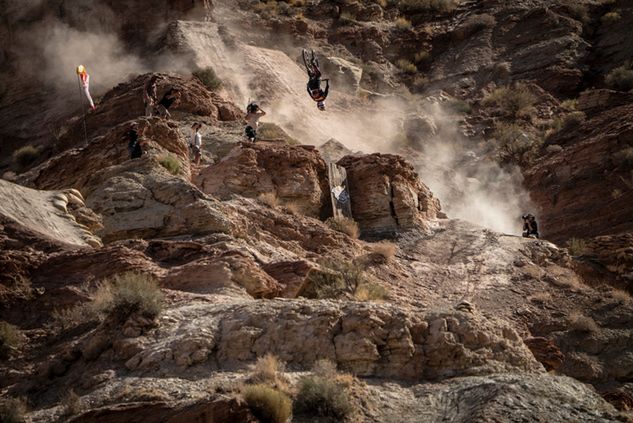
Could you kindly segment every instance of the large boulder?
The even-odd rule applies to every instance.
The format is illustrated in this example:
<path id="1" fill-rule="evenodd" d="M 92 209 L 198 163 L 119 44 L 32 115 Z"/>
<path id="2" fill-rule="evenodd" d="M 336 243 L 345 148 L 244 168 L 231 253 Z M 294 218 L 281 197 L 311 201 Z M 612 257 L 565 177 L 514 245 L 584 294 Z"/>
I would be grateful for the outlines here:
<path id="1" fill-rule="evenodd" d="M 216 196 L 222 199 L 227 199 L 236 194 L 247 197 L 257 197 L 262 194 L 272 193 L 283 203 L 294 203 L 306 216 L 321 217 L 327 215 L 330 206 L 326 164 L 315 148 L 304 146 L 292 146 L 282 143 L 261 143 L 244 143 L 236 147 L 223 160 L 202 170 L 195 181 L 203 192 Z"/>
<path id="2" fill-rule="evenodd" d="M 337 163 L 346 169 L 351 199 L 352 214 L 364 234 L 372 234 L 391 233 L 396 231 L 410 229 L 416 227 L 425 227 L 430 220 L 435 219 L 440 211 L 440 204 L 438 199 L 434 198 L 429 188 L 420 181 L 412 165 L 401 157 L 396 155 L 378 153 L 364 156 L 346 156 Z"/>

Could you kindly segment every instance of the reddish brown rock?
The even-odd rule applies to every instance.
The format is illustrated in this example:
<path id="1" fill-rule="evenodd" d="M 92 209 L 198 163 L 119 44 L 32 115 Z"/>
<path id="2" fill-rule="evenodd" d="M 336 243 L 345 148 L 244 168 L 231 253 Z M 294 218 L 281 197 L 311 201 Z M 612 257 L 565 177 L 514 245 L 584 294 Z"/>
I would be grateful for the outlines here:
<path id="1" fill-rule="evenodd" d="M 288 261 L 271 263 L 262 266 L 263 270 L 284 286 L 281 296 L 288 298 L 295 298 L 301 291 L 305 283 L 307 276 L 313 267 L 306 261 L 303 260 L 299 261 Z"/>
<path id="2" fill-rule="evenodd" d="M 358 223 L 363 233 L 386 233 L 426 226 L 429 220 L 435 219 L 440 209 L 439 199 L 434 198 L 429 188 L 420 181 L 412 165 L 401 157 L 396 155 L 377 153 L 363 156 L 346 156 L 338 162 L 347 172 L 353 217 Z"/>
<path id="3" fill-rule="evenodd" d="M 326 165 L 317 150 L 301 146 L 293 146 L 282 143 L 259 142 L 254 144 L 244 143 L 234 149 L 221 161 L 202 170 L 196 179 L 196 183 L 203 192 L 225 199 L 237 194 L 247 197 L 257 197 L 262 194 L 272 193 L 278 198 L 281 204 L 294 203 L 304 214 L 314 217 L 324 217 L 330 209 Z"/>
<path id="4" fill-rule="evenodd" d="M 531 338 L 524 339 L 524 342 L 532 352 L 537 360 L 549 371 L 558 369 L 562 364 L 565 356 L 552 340 L 542 337 L 533 337 Z"/>

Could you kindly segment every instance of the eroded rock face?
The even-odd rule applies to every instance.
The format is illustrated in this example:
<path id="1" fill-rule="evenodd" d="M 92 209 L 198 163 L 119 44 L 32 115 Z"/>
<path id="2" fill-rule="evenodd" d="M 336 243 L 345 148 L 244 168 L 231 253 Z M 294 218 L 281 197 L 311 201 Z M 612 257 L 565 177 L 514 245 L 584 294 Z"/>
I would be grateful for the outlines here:
<path id="1" fill-rule="evenodd" d="M 625 281 L 629 290 L 633 289 L 633 233 L 630 232 L 617 235 L 603 236 L 596 237 L 587 241 L 586 251 L 584 253 L 592 259 L 603 265 L 611 272 L 620 278 Z"/>
<path id="2" fill-rule="evenodd" d="M 254 144 L 244 143 L 234 148 L 231 153 L 218 163 L 201 170 L 195 182 L 203 192 L 225 199 L 237 194 L 247 197 L 257 197 L 262 194 L 272 193 L 283 203 L 294 203 L 306 215 L 314 217 L 324 216 L 331 207 L 329 203 L 329 189 L 327 179 L 327 170 L 324 162 L 317 150 L 303 146 L 291 146 L 284 144 L 258 142 Z"/>
<path id="3" fill-rule="evenodd" d="M 401 157 L 396 155 L 376 153 L 364 156 L 346 156 L 338 162 L 347 172 L 353 217 L 358 223 L 363 233 L 371 234 L 388 233 L 420 226 L 424 227 L 430 220 L 437 218 L 440 211 L 440 204 L 438 199 L 434 198 L 429 188 L 420 181 L 412 166 Z"/>

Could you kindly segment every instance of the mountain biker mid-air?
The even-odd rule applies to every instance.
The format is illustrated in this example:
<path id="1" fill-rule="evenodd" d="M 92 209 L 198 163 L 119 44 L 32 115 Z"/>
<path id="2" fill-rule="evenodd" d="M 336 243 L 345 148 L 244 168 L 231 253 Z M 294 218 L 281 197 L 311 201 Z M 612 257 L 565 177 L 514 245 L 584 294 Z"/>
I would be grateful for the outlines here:
<path id="1" fill-rule="evenodd" d="M 307 84 L 307 91 L 312 99 L 317 102 L 317 106 L 319 110 L 324 111 L 325 109 L 325 100 L 329 91 L 329 79 L 323 79 L 326 83 L 325 90 L 321 89 L 321 78 L 322 74 L 319 68 L 318 60 L 316 58 L 313 50 L 308 51 L 304 49 L 303 54 L 304 63 L 309 76 L 309 80 Z"/>

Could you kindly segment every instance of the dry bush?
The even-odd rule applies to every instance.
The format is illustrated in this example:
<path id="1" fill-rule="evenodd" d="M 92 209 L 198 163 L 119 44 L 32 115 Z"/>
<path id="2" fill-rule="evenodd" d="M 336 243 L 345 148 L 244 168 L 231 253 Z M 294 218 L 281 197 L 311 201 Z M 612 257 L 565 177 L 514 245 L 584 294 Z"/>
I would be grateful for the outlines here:
<path id="1" fill-rule="evenodd" d="M 55 309 L 51 314 L 53 326 L 63 331 L 70 329 L 82 324 L 94 322 L 98 322 L 100 317 L 91 306 L 90 304 L 81 304 L 76 306 L 60 309 Z"/>
<path id="2" fill-rule="evenodd" d="M 291 201 L 290 202 L 284 203 L 284 206 L 289 213 L 293 215 L 299 215 L 303 214 L 303 210 L 301 205 L 299 202 Z"/>
<path id="3" fill-rule="evenodd" d="M 354 298 L 359 301 L 382 301 L 388 298 L 388 292 L 386 288 L 376 282 L 370 281 L 360 283 L 354 292 Z"/>
<path id="4" fill-rule="evenodd" d="M 563 147 L 557 144 L 551 144 L 553 145 L 549 145 L 546 147 L 546 151 L 551 154 L 559 153 L 559 152 L 563 151 Z"/>
<path id="5" fill-rule="evenodd" d="M 472 106 L 467 102 L 463 100 L 455 99 L 450 99 L 442 104 L 445 110 L 455 113 L 464 114 L 468 114 L 472 113 Z"/>
<path id="6" fill-rule="evenodd" d="M 330 360 L 326 359 L 319 359 L 313 364 L 312 371 L 315 375 L 326 378 L 331 379 L 335 378 L 337 374 L 337 367 L 335 363 Z"/>
<path id="7" fill-rule="evenodd" d="M 529 135 L 519 126 L 515 124 L 508 124 L 501 122 L 497 122 L 493 136 L 497 140 L 499 148 L 499 153 L 500 157 L 503 162 L 520 163 L 529 162 L 532 158 L 530 153 L 536 150 L 541 145 L 542 140 L 533 138 Z"/>
<path id="8" fill-rule="evenodd" d="M 423 50 L 416 53 L 415 52 L 414 59 L 415 63 L 418 63 L 425 62 L 430 59 L 431 56 L 429 51 L 425 50 Z"/>
<path id="9" fill-rule="evenodd" d="M 154 318 L 160 314 L 163 304 L 163 296 L 157 283 L 151 276 L 137 273 L 125 273 L 114 277 L 110 280 L 103 283 L 98 287 L 89 306 L 96 314 L 104 316 L 113 316 L 121 318 L 126 318 L 134 313 L 138 313 L 149 318 Z"/>
<path id="10" fill-rule="evenodd" d="M 505 61 L 503 62 L 496 62 L 492 68 L 493 76 L 496 78 L 508 78 L 511 74 L 512 70 L 511 63 Z"/>
<path id="11" fill-rule="evenodd" d="M 489 14 L 480 14 L 478 15 L 472 15 L 467 18 L 465 24 L 473 27 L 477 30 L 481 30 L 481 29 L 494 27 L 496 25 L 496 21 L 495 17 Z"/>
<path id="12" fill-rule="evenodd" d="M 313 270 L 309 272 L 303 288 L 299 295 L 308 298 L 316 299 L 329 298 L 337 298 L 346 293 L 352 293 L 356 292 L 357 288 L 366 282 L 366 276 L 362 265 L 354 261 L 323 260 L 321 263 L 322 270 Z"/>
<path id="13" fill-rule="evenodd" d="M 613 11 L 605 14 L 601 17 L 601 21 L 603 25 L 612 25 L 621 20 L 621 15 L 617 11 Z"/>
<path id="14" fill-rule="evenodd" d="M 253 368 L 252 372 L 249 380 L 256 384 L 264 384 L 283 391 L 288 391 L 288 382 L 283 373 L 285 369 L 285 364 L 272 354 L 269 353 L 262 357 L 259 357 Z"/>
<path id="15" fill-rule="evenodd" d="M 408 60 L 404 59 L 400 59 L 396 62 L 396 66 L 403 72 L 407 74 L 416 74 L 417 72 L 417 68 L 415 64 Z"/>
<path id="16" fill-rule="evenodd" d="M 417 74 L 414 78 L 413 82 L 413 86 L 419 89 L 420 89 L 428 85 L 429 80 L 426 76 Z"/>
<path id="17" fill-rule="evenodd" d="M 630 64 L 625 65 L 621 66 L 614 69 L 608 73 L 605 79 L 605 82 L 607 86 L 613 89 L 623 91 L 628 91 L 633 89 L 633 71 Z"/>
<path id="18" fill-rule="evenodd" d="M 62 411 L 65 416 L 72 416 L 80 413 L 82 409 L 79 395 L 77 395 L 71 388 L 64 397 L 61 402 Z"/>
<path id="19" fill-rule="evenodd" d="M 12 156 L 12 161 L 16 168 L 20 172 L 24 170 L 29 166 L 36 161 L 39 156 L 40 152 L 39 148 L 29 145 L 27 145 L 15 151 Z"/>
<path id="20" fill-rule="evenodd" d="M 250 409 L 256 417 L 265 423 L 286 423 L 292 414 L 292 401 L 286 394 L 266 385 L 259 384 L 257 385 L 248 385 L 243 388 L 242 393 Z"/>
<path id="21" fill-rule="evenodd" d="M 255 12 L 259 14 L 263 17 L 272 17 L 278 14 L 278 3 L 275 1 L 269 1 L 263 2 L 259 1 L 254 7 Z"/>
<path id="22" fill-rule="evenodd" d="M 624 290 L 615 288 L 611 290 L 610 294 L 611 298 L 618 302 L 622 303 L 626 303 L 630 301 L 631 301 L 631 294 Z"/>
<path id="23" fill-rule="evenodd" d="M 22 398 L 4 398 L 0 400 L 0 422 L 5 423 L 22 423 L 26 421 L 25 416 L 28 411 L 27 402 Z"/>
<path id="24" fill-rule="evenodd" d="M 583 255 L 587 253 L 587 242 L 582 239 L 574 238 L 570 238 L 566 244 L 569 254 L 573 256 L 579 256 Z"/>
<path id="25" fill-rule="evenodd" d="M 209 90 L 214 91 L 221 87 L 222 81 L 220 80 L 212 67 L 206 67 L 193 72 L 192 71 L 192 75 L 198 78 Z"/>
<path id="26" fill-rule="evenodd" d="M 441 12 L 446 13 L 454 11 L 461 1 L 459 0 L 400 0 L 397 5 L 398 9 L 404 12 L 413 14 L 423 12 Z"/>
<path id="27" fill-rule="evenodd" d="M 387 241 L 382 241 L 372 244 L 371 249 L 372 253 L 382 256 L 386 263 L 390 261 L 394 258 L 397 251 L 397 246 L 395 243 Z"/>
<path id="28" fill-rule="evenodd" d="M 177 175 L 181 173 L 182 169 L 182 165 L 181 165 L 180 161 L 170 154 L 164 154 L 158 158 L 159 163 L 173 175 Z"/>
<path id="29" fill-rule="evenodd" d="M 407 19 L 403 17 L 400 17 L 396 19 L 394 23 L 396 28 L 401 29 L 406 29 L 411 28 L 412 25 L 410 21 Z"/>
<path id="30" fill-rule="evenodd" d="M 353 25 L 358 24 L 358 23 L 355 18 L 351 13 L 347 12 L 342 12 L 339 16 L 337 21 L 339 25 Z"/>
<path id="31" fill-rule="evenodd" d="M 568 111 L 574 111 L 577 109 L 577 105 L 578 105 L 577 99 L 570 99 L 563 101 L 560 106 L 564 109 Z"/>
<path id="32" fill-rule="evenodd" d="M 10 355 L 11 351 L 15 350 L 21 345 L 22 341 L 22 336 L 19 329 L 15 326 L 11 324 L 4 321 L 0 321 L 0 358 L 6 358 Z"/>
<path id="33" fill-rule="evenodd" d="M 273 192 L 269 192 L 267 193 L 263 193 L 258 196 L 258 200 L 263 203 L 272 208 L 273 208 L 277 207 L 279 203 L 277 195 Z"/>
<path id="34" fill-rule="evenodd" d="M 353 219 L 342 216 L 343 217 L 331 217 L 327 219 L 325 223 L 332 229 L 336 231 L 341 232 L 346 234 L 352 238 L 357 239 L 360 234 L 359 226 Z"/>
<path id="35" fill-rule="evenodd" d="M 508 86 L 495 89 L 485 97 L 482 103 L 485 106 L 495 106 L 500 109 L 503 115 L 509 117 L 517 117 L 528 109 L 533 106 L 537 99 L 535 95 L 523 84 L 517 84 L 512 87 Z"/>
<path id="36" fill-rule="evenodd" d="M 353 413 L 354 409 L 349 399 L 348 393 L 344 387 L 329 378 L 318 376 L 309 376 L 301 379 L 299 383 L 299 391 L 296 397 L 294 411 L 299 415 L 328 418 L 334 421 L 343 421 Z"/>
<path id="37" fill-rule="evenodd" d="M 591 317 L 583 315 L 578 312 L 574 312 L 569 315 L 568 322 L 570 329 L 582 332 L 596 332 L 599 328 L 595 321 Z"/>

